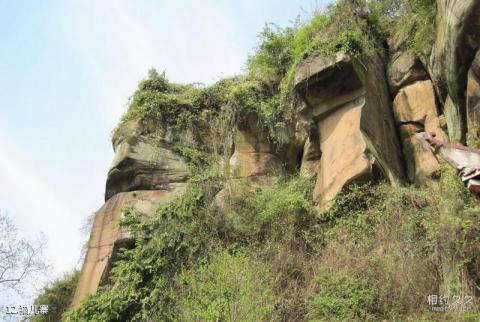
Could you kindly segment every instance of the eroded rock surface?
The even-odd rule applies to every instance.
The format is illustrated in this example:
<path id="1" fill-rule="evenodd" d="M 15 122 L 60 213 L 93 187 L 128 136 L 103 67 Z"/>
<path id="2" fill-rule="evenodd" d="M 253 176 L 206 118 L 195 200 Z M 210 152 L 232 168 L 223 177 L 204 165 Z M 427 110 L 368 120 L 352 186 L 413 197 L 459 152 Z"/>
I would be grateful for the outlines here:
<path id="1" fill-rule="evenodd" d="M 420 81 L 402 88 L 394 99 L 393 108 L 395 117 L 402 141 L 404 155 L 406 160 L 407 172 L 408 177 L 411 182 L 420 183 L 428 183 L 428 181 L 437 175 L 439 168 L 439 164 L 436 158 L 428 147 L 426 147 L 416 138 L 416 134 L 422 132 L 433 132 L 437 134 L 439 138 L 446 139 L 440 125 L 433 86 L 429 79 L 424 81 Z"/>
<path id="2" fill-rule="evenodd" d="M 138 191 L 119 193 L 110 198 L 96 213 L 91 231 L 87 250 L 81 272 L 72 304 L 75 308 L 89 294 L 95 293 L 103 279 L 107 279 L 110 263 L 115 253 L 115 249 L 128 242 L 129 236 L 127 232 L 122 232 L 119 226 L 119 222 L 122 216 L 122 209 L 126 206 L 132 206 L 142 213 L 148 216 L 153 215 L 160 204 L 167 202 L 183 191 L 185 185 L 178 185 L 174 189 L 166 191 L 162 190 Z"/>
<path id="3" fill-rule="evenodd" d="M 466 93 L 467 105 L 467 119 L 469 136 L 476 139 L 480 139 L 480 51 L 478 51 L 474 61 L 469 71 L 468 76 L 467 89 Z"/>
<path id="4" fill-rule="evenodd" d="M 327 206 L 348 183 L 366 180 L 382 175 L 394 181 L 403 177 L 400 152 L 390 105 L 387 86 L 382 65 L 378 60 L 356 65 L 348 56 L 340 55 L 334 61 L 321 57 L 309 58 L 298 68 L 295 79 L 296 89 L 308 104 L 307 116 L 314 120 L 319 132 L 319 148 L 321 156 L 317 171 L 317 179 L 314 191 L 314 200 L 322 207 Z"/>
<path id="5" fill-rule="evenodd" d="M 465 141 L 465 135 L 467 130 L 466 117 L 466 105 L 465 92 L 467 85 L 467 74 L 480 44 L 480 1 L 476 0 L 437 0 L 437 20 L 436 24 L 437 30 L 435 45 L 432 54 L 432 74 L 434 82 L 440 86 L 439 91 L 445 96 L 449 95 L 451 99 L 453 106 L 456 110 L 453 114 L 459 116 L 460 127 L 462 130 L 462 135 L 461 142 Z M 441 88 L 440 84 L 445 84 L 445 89 Z"/>
<path id="6" fill-rule="evenodd" d="M 427 74 L 425 70 L 422 65 L 421 61 L 412 53 L 407 51 L 403 52 L 400 52 L 394 55 L 388 65 L 387 73 L 388 77 L 388 81 L 392 95 L 395 96 L 401 88 L 407 85 L 411 84 L 416 81 L 421 80 L 427 79 Z"/>
<path id="7" fill-rule="evenodd" d="M 182 183 L 186 181 L 189 175 L 188 168 L 182 157 L 172 151 L 170 144 L 161 138 L 155 137 L 143 132 L 143 128 L 138 122 L 130 121 L 113 138 L 113 144 L 115 153 L 115 157 L 110 168 L 106 185 L 105 199 L 107 200 L 117 193 L 136 190 L 164 190 L 175 184 Z"/>
<path id="8" fill-rule="evenodd" d="M 448 95 L 444 105 L 444 114 L 447 125 L 449 137 L 450 141 L 455 142 L 461 142 L 463 138 L 462 119 L 459 109 L 457 109 L 452 100 Z"/>
<path id="9" fill-rule="evenodd" d="M 268 132 L 261 124 L 258 117 L 252 113 L 247 116 L 245 121 L 240 124 L 234 137 L 234 152 L 230 159 L 230 164 L 231 172 L 234 177 L 240 178 L 263 175 L 270 173 L 281 168 L 281 160 L 275 155 L 273 146 L 268 139 Z"/>

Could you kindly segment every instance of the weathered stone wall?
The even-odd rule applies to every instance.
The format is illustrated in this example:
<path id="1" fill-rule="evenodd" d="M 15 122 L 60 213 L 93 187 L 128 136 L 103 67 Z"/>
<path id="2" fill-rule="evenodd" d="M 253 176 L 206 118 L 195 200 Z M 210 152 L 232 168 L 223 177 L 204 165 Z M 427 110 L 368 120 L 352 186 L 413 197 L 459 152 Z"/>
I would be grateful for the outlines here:
<path id="1" fill-rule="evenodd" d="M 430 73 L 443 104 L 446 100 L 448 95 L 451 100 L 449 108 L 455 111 L 450 111 L 449 116 L 452 120 L 451 125 L 457 127 L 453 132 L 461 134 L 460 141 L 465 143 L 467 130 L 465 89 L 467 88 L 467 75 L 480 43 L 480 1 L 476 0 L 437 0 L 436 38 L 429 65 Z"/>
<path id="2" fill-rule="evenodd" d="M 185 182 L 189 175 L 187 164 L 180 156 L 171 150 L 171 144 L 162 138 L 144 132 L 142 125 L 137 121 L 129 121 L 113 138 L 113 143 L 115 156 L 108 174 L 106 186 L 105 199 L 107 200 L 117 193 L 121 192 L 139 190 L 164 190 L 173 185 Z"/>
<path id="3" fill-rule="evenodd" d="M 468 131 L 469 137 L 476 140 L 480 140 L 480 49 L 476 55 L 468 74 L 466 97 L 467 119 Z"/>
<path id="4" fill-rule="evenodd" d="M 417 139 L 416 134 L 422 132 L 433 132 L 443 139 L 447 139 L 441 128 L 437 110 L 437 106 L 433 86 L 430 80 L 422 80 L 406 86 L 399 91 L 394 100 L 393 106 L 395 117 L 402 141 L 407 170 L 408 177 L 411 182 L 422 184 L 435 177 L 439 169 L 439 163 L 430 149 L 426 147 Z"/>
<path id="5" fill-rule="evenodd" d="M 314 191 L 314 200 L 322 207 L 326 207 L 342 189 L 350 183 L 371 179 L 382 174 L 393 181 L 401 180 L 403 173 L 398 141 L 395 130 L 388 92 L 382 66 L 373 60 L 356 66 L 350 57 L 341 54 L 333 61 L 320 56 L 308 59 L 298 68 L 295 81 L 297 90 L 309 107 L 304 112 L 304 117 L 312 119 L 318 131 L 318 147 L 314 153 L 315 157 L 321 155 L 315 168 L 317 172 L 317 179 Z M 307 147 L 312 150 L 310 139 Z"/>
<path id="6" fill-rule="evenodd" d="M 257 116 L 253 113 L 247 115 L 244 121 L 240 123 L 234 137 L 234 152 L 230 159 L 230 169 L 233 177 L 241 178 L 264 175 L 281 169 L 282 164 L 279 158 L 275 155 L 273 146 L 269 139 L 267 129 L 263 127 Z"/>

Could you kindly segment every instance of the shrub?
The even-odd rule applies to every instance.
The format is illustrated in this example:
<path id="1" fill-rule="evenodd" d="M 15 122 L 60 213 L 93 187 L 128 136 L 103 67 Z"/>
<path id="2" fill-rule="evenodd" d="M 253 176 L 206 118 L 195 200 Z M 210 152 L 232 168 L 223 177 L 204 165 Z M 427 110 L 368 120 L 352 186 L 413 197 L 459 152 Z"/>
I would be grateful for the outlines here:
<path id="1" fill-rule="evenodd" d="M 241 197 L 234 201 L 236 213 L 234 217 L 236 221 L 235 225 L 238 231 L 242 232 L 253 241 L 257 241 L 263 243 L 268 240 L 277 241 L 295 237 L 293 234 L 301 233 L 308 228 L 309 224 L 314 220 L 316 211 L 314 210 L 311 198 L 313 183 L 312 179 L 296 177 L 283 177 L 275 186 L 259 189 L 246 198 Z"/>
<path id="2" fill-rule="evenodd" d="M 275 279 L 270 273 L 266 264 L 248 257 L 240 252 L 230 254 L 224 251 L 214 257 L 210 263 L 204 264 L 182 273 L 179 279 L 180 287 L 182 291 L 178 301 L 178 310 L 181 321 L 264 321 L 271 320 L 276 301 L 272 288 Z"/>
<path id="3" fill-rule="evenodd" d="M 126 218 L 121 225 L 126 229 L 131 230 L 136 237 L 134 249 L 123 249 L 119 255 L 119 260 L 111 271 L 112 286 L 106 288 L 87 298 L 79 308 L 68 315 L 67 321 L 115 321 L 119 320 L 148 321 L 152 319 L 161 320 L 175 320 L 176 313 L 173 307 L 176 297 L 174 287 L 176 275 L 181 271 L 182 267 L 188 267 L 194 264 L 197 260 L 209 255 L 216 245 L 215 226 L 209 224 L 208 214 L 205 210 L 206 197 L 204 184 L 208 186 L 207 179 L 198 177 L 196 182 L 189 185 L 185 193 L 172 202 L 159 208 L 155 217 L 150 221 L 143 220 L 140 213 L 136 211 L 129 211 L 125 213 Z"/>
<path id="4" fill-rule="evenodd" d="M 79 271 L 75 271 L 65 275 L 61 278 L 45 286 L 37 297 L 34 302 L 35 305 L 48 305 L 48 313 L 43 315 L 35 315 L 30 319 L 35 322 L 56 322 L 61 320 L 63 315 L 68 309 L 73 298 L 79 277 Z"/>
<path id="5" fill-rule="evenodd" d="M 370 288 L 365 280 L 352 277 L 353 276 L 330 275 L 322 276 L 317 280 L 318 291 L 311 300 L 308 316 L 308 320 L 313 321 L 344 321 L 349 320 L 374 321 L 378 320 L 375 316 L 377 300 L 375 295 L 375 291 Z"/>

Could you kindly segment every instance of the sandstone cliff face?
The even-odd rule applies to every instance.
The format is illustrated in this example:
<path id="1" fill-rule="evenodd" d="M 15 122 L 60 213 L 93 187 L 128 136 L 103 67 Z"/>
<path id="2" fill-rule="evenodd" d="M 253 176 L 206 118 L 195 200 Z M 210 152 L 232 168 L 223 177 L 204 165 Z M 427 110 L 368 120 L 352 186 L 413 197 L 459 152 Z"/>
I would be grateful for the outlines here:
<path id="1" fill-rule="evenodd" d="M 476 0 L 437 0 L 437 9 L 438 11 L 436 25 L 437 34 L 431 57 L 430 66 L 433 79 L 439 93 L 444 98 L 448 95 L 451 100 L 451 105 L 456 110 L 451 114 L 454 119 L 453 123 L 460 128 L 461 132 L 460 141 L 464 142 L 466 138 L 467 127 L 466 114 L 466 105 L 465 90 L 467 86 L 467 75 L 475 55 L 479 47 L 480 39 L 480 2 Z"/>
<path id="2" fill-rule="evenodd" d="M 355 68 L 354 63 L 350 57 L 340 54 L 335 61 L 318 57 L 307 60 L 299 67 L 296 77 L 296 88 L 306 102 L 308 107 L 304 112 L 305 116 L 312 119 L 318 131 L 319 143 L 308 140 L 306 155 L 313 154 L 316 158 L 321 151 L 321 156 L 316 167 L 317 175 L 314 197 L 321 207 L 326 206 L 347 184 L 371 179 L 382 174 L 393 181 L 398 181 L 403 175 L 398 139 L 395 132 L 388 92 L 381 68 L 373 62 L 367 62 L 366 67 Z M 320 145 L 312 149 L 314 142 Z"/>
<path id="3" fill-rule="evenodd" d="M 188 169 L 187 165 L 181 157 L 172 151 L 169 142 L 143 132 L 142 125 L 136 121 L 129 121 L 124 127 L 122 131 L 118 131 L 113 138 L 113 144 L 115 153 L 115 157 L 109 171 L 106 186 L 105 199 L 107 200 L 117 193 L 121 192 L 137 190 L 167 190 L 185 182 L 188 177 Z"/>
<path id="4" fill-rule="evenodd" d="M 342 190 L 350 184 L 385 178 L 395 184 L 400 183 L 430 184 L 436 180 L 439 169 L 439 162 L 430 149 L 421 144 L 416 138 L 419 132 L 435 132 L 442 140 L 447 138 L 446 130 L 451 141 L 464 142 L 467 135 L 480 140 L 480 0 L 438 0 L 438 10 L 436 40 L 428 62 L 399 46 L 392 48 L 389 59 L 377 56 L 362 60 L 341 54 L 334 59 L 321 56 L 310 56 L 296 67 L 294 89 L 304 103 L 297 107 L 289 147 L 273 145 L 269 132 L 257 113 L 247 112 L 230 132 L 233 138 L 233 151 L 228 156 L 227 179 L 224 187 L 215 197 L 214 205 L 221 214 L 229 215 L 229 195 L 242 189 L 250 193 L 259 187 L 272 185 L 286 166 L 298 168 L 301 175 L 315 177 L 314 200 L 320 209 L 326 208 Z M 175 141 L 188 146 L 202 145 L 186 131 L 160 135 L 140 122 L 131 119 L 113 137 L 115 157 L 108 175 L 104 206 L 97 212 L 73 305 L 77 305 L 87 295 L 96 291 L 99 285 L 108 282 L 108 273 L 118 247 L 129 240 L 128 233 L 120 231 L 118 223 L 124 206 L 130 205 L 151 216 L 158 206 L 171 200 L 183 192 L 191 174 L 183 157 L 174 152 Z"/>
<path id="5" fill-rule="evenodd" d="M 467 119 L 468 130 L 469 136 L 478 140 L 480 137 L 480 127 L 479 129 L 480 121 L 480 49 L 476 55 L 468 74 L 466 97 Z"/>
<path id="6" fill-rule="evenodd" d="M 407 51 L 403 52 L 397 52 L 391 57 L 387 72 L 390 89 L 392 96 L 394 97 L 402 87 L 411 84 L 416 81 L 421 80 L 427 79 L 427 74 L 419 58 L 412 53 Z"/>
<path id="7" fill-rule="evenodd" d="M 114 135 L 112 139 L 115 153 L 114 159 L 108 174 L 105 197 L 106 203 L 96 212 L 80 277 L 72 305 L 76 306 L 89 294 L 95 293 L 98 287 L 108 281 L 108 275 L 114 260 L 116 252 L 119 248 L 129 243 L 130 239 L 128 232 L 121 232 L 119 222 L 123 215 L 123 207 L 130 206 L 148 216 L 153 215 L 159 206 L 171 200 L 184 191 L 189 174 L 188 166 L 181 156 L 172 151 L 169 140 L 152 135 L 139 121 L 129 121 L 123 128 Z"/>
<path id="8" fill-rule="evenodd" d="M 232 175 L 237 178 L 241 178 L 264 175 L 281 169 L 281 162 L 274 152 L 274 148 L 268 138 L 268 132 L 262 125 L 260 121 L 256 115 L 252 113 L 246 117 L 246 120 L 240 124 L 234 136 L 234 152 L 229 161 Z"/>
<path id="9" fill-rule="evenodd" d="M 438 116 L 433 86 L 430 80 L 424 80 L 404 87 L 399 92 L 394 99 L 393 108 L 395 117 L 402 141 L 407 170 L 408 178 L 411 182 L 420 183 L 425 183 L 434 176 L 439 169 L 439 164 L 436 158 L 430 149 L 417 140 L 415 133 L 426 132 L 433 132 L 443 139 L 447 139 L 441 128 Z"/>

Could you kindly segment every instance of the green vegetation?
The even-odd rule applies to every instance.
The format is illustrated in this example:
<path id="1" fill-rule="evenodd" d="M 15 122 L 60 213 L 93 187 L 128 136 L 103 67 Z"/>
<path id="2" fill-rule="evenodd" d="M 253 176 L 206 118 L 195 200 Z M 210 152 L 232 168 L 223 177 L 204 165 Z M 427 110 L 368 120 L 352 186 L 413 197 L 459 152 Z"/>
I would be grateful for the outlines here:
<path id="1" fill-rule="evenodd" d="M 401 320 L 478 319 L 479 307 L 474 305 L 471 312 L 453 311 L 435 315 L 426 303 L 429 294 L 473 295 L 480 280 L 479 240 L 480 210 L 475 201 L 449 169 L 443 169 L 439 188 L 394 188 L 385 183 L 354 186 L 339 197 L 328 211 L 317 213 L 311 199 L 312 181 L 294 175 L 280 178 L 273 186 L 253 188 L 240 182 L 222 198 L 231 208 L 218 208 L 212 198 L 223 185 L 221 178 L 209 175 L 193 179 L 186 193 L 168 205 L 162 206 L 151 221 L 142 221 L 139 213 L 132 209 L 126 211 L 123 225 L 134 232 L 136 246 L 132 249 L 124 250 L 112 273 L 113 284 L 87 299 L 80 308 L 68 314 L 67 321 L 114 321 L 121 320 L 144 321 L 174 321 L 179 320 L 220 321 L 295 320 L 328 321 L 356 320 L 360 321 Z"/>
<path id="2" fill-rule="evenodd" d="M 276 299 L 272 289 L 275 280 L 268 270 L 268 266 L 261 262 L 248 257 L 240 252 L 232 254 L 224 252 L 219 254 L 207 264 L 200 265 L 182 273 L 179 278 L 181 288 L 178 304 L 179 320 L 184 321 L 266 321 L 271 319 L 275 307 Z"/>
<path id="3" fill-rule="evenodd" d="M 426 302 L 429 294 L 475 295 L 480 284 L 480 207 L 451 171 L 443 168 L 438 186 L 420 188 L 410 187 L 395 187 L 382 183 L 353 186 L 342 193 L 328 210 L 319 213 L 312 199 L 314 181 L 292 173 L 273 178 L 269 183 L 257 184 L 247 180 L 230 180 L 217 168 L 215 157 L 229 155 L 228 141 L 235 127 L 241 127 L 250 113 L 255 113 L 270 133 L 270 139 L 280 147 L 287 142 L 295 116 L 296 98 L 292 90 L 294 70 L 301 61 L 312 55 L 332 56 L 342 52 L 364 59 L 384 53 L 387 39 L 394 36 L 411 50 L 421 55 L 433 35 L 431 23 L 435 14 L 434 0 L 339 0 L 322 13 L 315 13 L 308 22 L 298 21 L 285 29 L 268 24 L 260 34 L 261 40 L 256 52 L 248 61 L 248 72 L 244 75 L 222 80 L 210 86 L 180 85 L 168 82 L 164 74 L 151 71 L 148 79 L 141 82 L 117 131 L 129 121 L 141 121 L 146 131 L 163 138 L 169 131 L 192 131 L 197 141 L 195 148 L 173 142 L 173 150 L 187 161 L 193 175 L 184 194 L 158 209 L 154 218 L 146 219 L 137 209 L 125 208 L 122 227 L 132 232 L 136 246 L 121 251 L 111 273 L 112 283 L 85 299 L 81 306 L 67 314 L 66 321 L 389 321 L 478 320 L 480 309 L 475 304 L 470 311 L 452 310 L 443 314 L 433 313 Z"/>
<path id="4" fill-rule="evenodd" d="M 79 271 L 75 271 L 55 281 L 44 287 L 33 303 L 38 306 L 43 305 L 48 305 L 48 314 L 34 315 L 30 320 L 34 322 L 56 322 L 61 320 L 63 315 L 68 309 L 72 301 L 77 283 L 79 278 Z"/>
<path id="5" fill-rule="evenodd" d="M 329 317 L 329 320 L 348 320 L 375 321 L 375 316 L 371 313 L 375 311 L 376 299 L 373 291 L 364 280 L 358 279 L 347 275 L 345 276 L 334 274 L 330 276 L 322 276 L 317 282 L 318 290 L 312 298 L 308 315 L 308 317 L 314 320 L 319 317 Z"/>
<path id="6" fill-rule="evenodd" d="M 400 3 L 399 8 L 399 18 L 395 25 L 396 41 L 405 41 L 408 49 L 409 49 L 418 55 L 427 57 L 429 54 L 435 38 L 436 5 L 436 0 L 410 0 L 402 1 L 394 0 Z"/>

